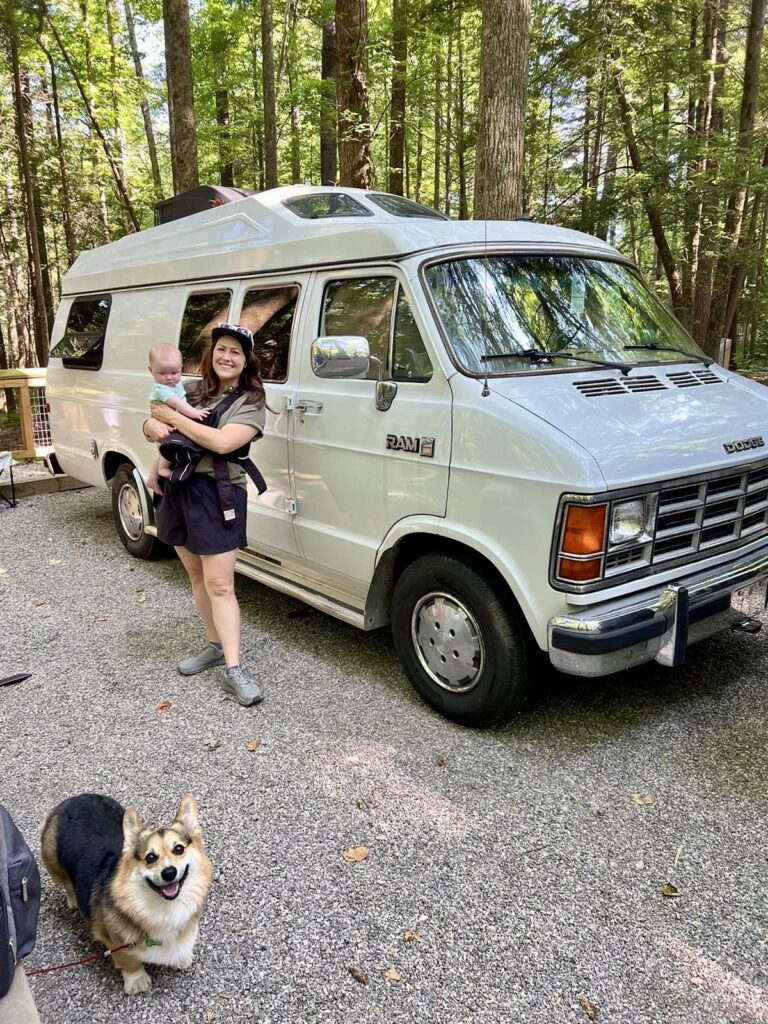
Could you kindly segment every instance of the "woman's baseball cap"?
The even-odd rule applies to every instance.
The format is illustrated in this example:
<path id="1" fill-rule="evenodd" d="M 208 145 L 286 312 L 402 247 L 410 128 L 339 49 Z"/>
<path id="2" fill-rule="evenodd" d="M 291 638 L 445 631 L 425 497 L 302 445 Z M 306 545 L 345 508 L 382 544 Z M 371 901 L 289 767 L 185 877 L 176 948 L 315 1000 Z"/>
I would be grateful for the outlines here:
<path id="1" fill-rule="evenodd" d="M 239 340 L 246 355 L 250 354 L 253 350 L 253 335 L 251 331 L 244 327 L 234 324 L 223 322 L 215 326 L 211 331 L 212 342 L 215 343 L 219 337 L 226 335 L 231 336 Z"/>

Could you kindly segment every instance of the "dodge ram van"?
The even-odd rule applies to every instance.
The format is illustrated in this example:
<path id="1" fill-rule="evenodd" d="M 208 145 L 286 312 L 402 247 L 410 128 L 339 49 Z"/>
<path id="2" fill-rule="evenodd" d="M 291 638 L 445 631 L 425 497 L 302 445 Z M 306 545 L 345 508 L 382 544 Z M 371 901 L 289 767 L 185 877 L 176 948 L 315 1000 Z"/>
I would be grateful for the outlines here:
<path id="1" fill-rule="evenodd" d="M 238 321 L 253 330 L 270 404 L 265 434 L 251 449 L 269 489 L 249 494 L 248 542 L 237 558 L 240 572 L 364 630 L 390 625 L 405 672 L 425 700 L 460 723 L 486 725 L 508 719 L 527 699 L 541 650 L 563 672 L 596 677 L 651 661 L 679 667 L 689 645 L 722 629 L 758 629 L 768 581 L 768 389 L 721 368 L 706 357 L 620 253 L 596 237 L 528 222 L 456 222 L 400 197 L 366 190 L 296 186 L 251 195 L 161 224 L 81 255 L 66 275 L 52 339 L 47 391 L 57 458 L 66 473 L 111 491 L 117 533 L 130 554 L 147 559 L 159 550 L 144 480 L 156 451 L 141 434 L 148 411 L 147 348 L 164 340 L 181 347 L 186 375 L 198 374 L 201 351 L 217 321 Z"/>

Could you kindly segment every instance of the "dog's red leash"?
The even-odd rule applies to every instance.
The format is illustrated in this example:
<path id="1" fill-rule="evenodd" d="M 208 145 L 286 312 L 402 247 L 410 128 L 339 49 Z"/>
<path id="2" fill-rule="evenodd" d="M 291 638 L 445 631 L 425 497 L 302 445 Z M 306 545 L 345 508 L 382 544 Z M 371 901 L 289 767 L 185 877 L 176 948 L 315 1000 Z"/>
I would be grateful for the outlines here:
<path id="1" fill-rule="evenodd" d="M 65 963 L 58 965 L 25 972 L 27 977 L 45 974 L 107 958 L 114 953 L 133 947 L 135 943 L 129 943 L 107 950 L 102 953 L 93 955 L 82 959 Z"/>

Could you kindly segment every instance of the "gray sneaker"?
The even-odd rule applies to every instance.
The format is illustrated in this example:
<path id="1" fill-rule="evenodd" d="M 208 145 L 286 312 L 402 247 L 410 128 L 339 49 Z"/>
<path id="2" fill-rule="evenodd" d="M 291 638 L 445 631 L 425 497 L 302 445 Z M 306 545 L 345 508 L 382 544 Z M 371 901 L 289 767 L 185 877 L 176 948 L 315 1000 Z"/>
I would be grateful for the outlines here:
<path id="1" fill-rule="evenodd" d="M 225 692 L 232 695 L 243 706 L 251 706 L 263 700 L 263 692 L 260 686 L 248 678 L 240 666 L 227 669 L 223 669 L 220 675 L 220 685 Z"/>
<path id="2" fill-rule="evenodd" d="M 196 655 L 179 663 L 178 669 L 181 674 L 186 676 L 193 675 L 210 668 L 220 666 L 225 664 L 223 651 L 216 647 L 212 643 L 208 643 L 202 651 Z"/>

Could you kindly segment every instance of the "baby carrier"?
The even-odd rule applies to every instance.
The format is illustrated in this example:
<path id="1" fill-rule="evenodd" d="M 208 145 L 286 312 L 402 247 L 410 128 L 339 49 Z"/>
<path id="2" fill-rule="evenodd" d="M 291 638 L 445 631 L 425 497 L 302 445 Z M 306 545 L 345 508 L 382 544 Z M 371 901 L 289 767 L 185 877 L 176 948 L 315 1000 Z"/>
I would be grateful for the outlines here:
<path id="1" fill-rule="evenodd" d="M 171 484 L 182 482 L 189 478 L 202 457 L 208 455 L 212 456 L 216 482 L 224 520 L 230 522 L 236 519 L 234 492 L 227 463 L 232 462 L 241 466 L 252 480 L 260 495 L 267 489 L 265 480 L 249 457 L 250 441 L 235 451 L 225 454 L 216 453 L 204 448 L 179 432 L 173 430 L 159 446 L 160 454 L 172 464 Z M 242 392 L 236 389 L 226 395 L 218 402 L 205 422 L 206 426 L 217 427 L 223 414 L 241 397 Z"/>

